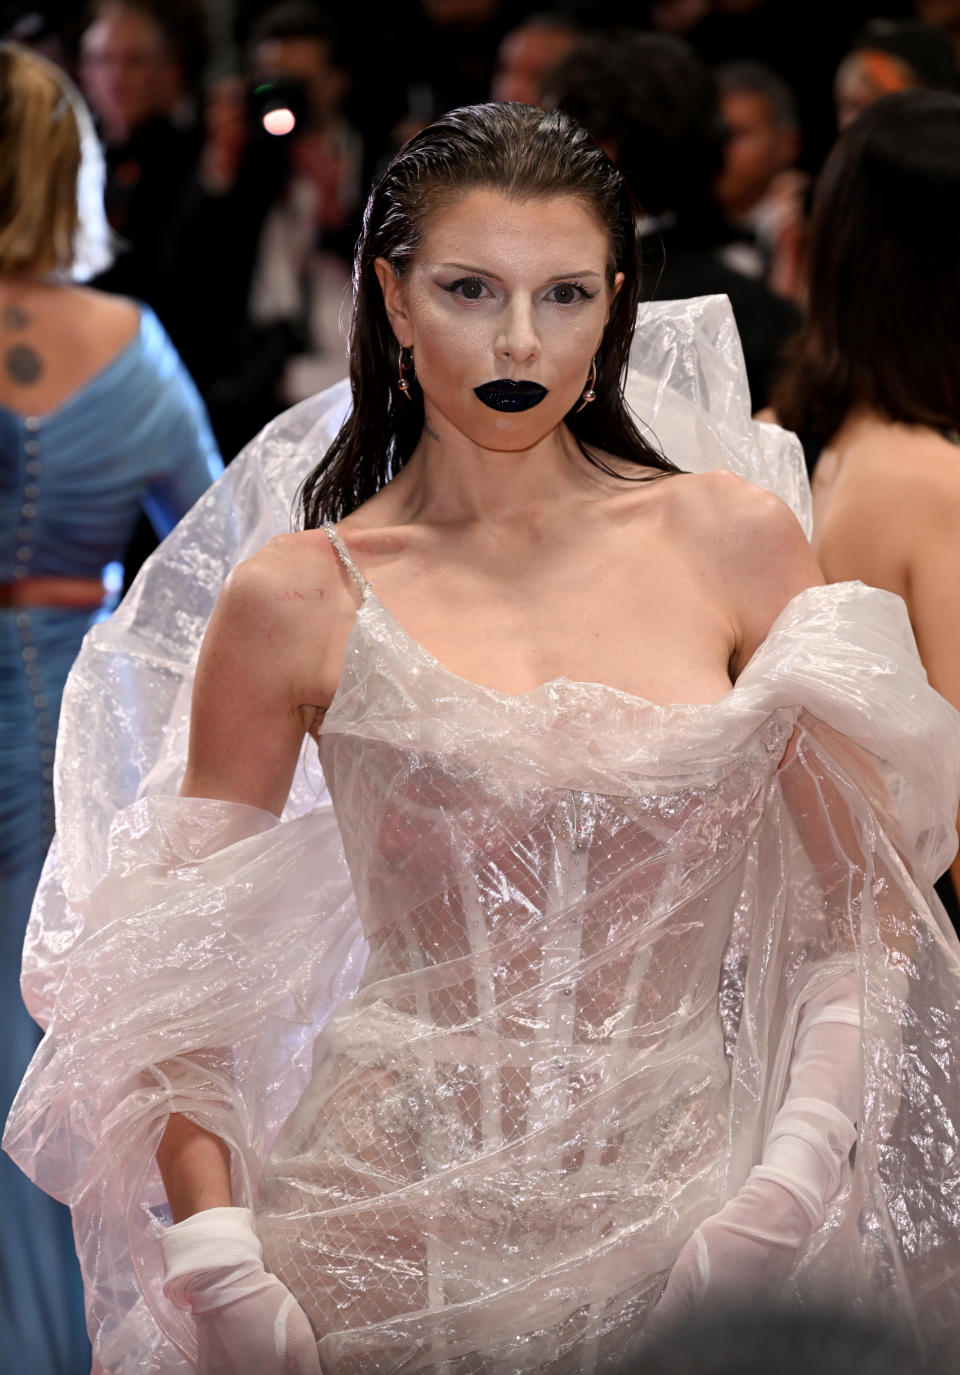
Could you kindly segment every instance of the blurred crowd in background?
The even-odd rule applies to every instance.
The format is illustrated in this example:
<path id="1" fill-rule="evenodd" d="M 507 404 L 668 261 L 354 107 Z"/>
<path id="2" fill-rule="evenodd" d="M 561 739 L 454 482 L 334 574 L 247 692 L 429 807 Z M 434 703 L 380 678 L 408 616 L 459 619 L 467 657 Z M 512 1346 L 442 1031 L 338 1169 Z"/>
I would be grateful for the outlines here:
<path id="1" fill-rule="evenodd" d="M 733 303 L 742 336 L 755 409 L 764 407 L 783 343 L 802 318 L 807 216 L 815 177 L 838 131 L 879 95 L 908 87 L 957 88 L 960 0 L 633 0 L 566 1 L 428 0 L 321 7 L 306 0 L 96 0 L 85 8 L 67 0 L 21 0 L 7 7 L 1 32 L 59 62 L 76 77 L 95 115 L 108 161 L 107 213 L 121 244 L 118 259 L 94 284 L 145 301 L 155 308 L 200 388 L 226 460 L 278 411 L 346 374 L 344 336 L 351 256 L 371 179 L 406 137 L 450 107 L 491 99 L 564 106 L 626 171 L 641 208 L 647 294 L 668 297 L 726 291 Z"/>

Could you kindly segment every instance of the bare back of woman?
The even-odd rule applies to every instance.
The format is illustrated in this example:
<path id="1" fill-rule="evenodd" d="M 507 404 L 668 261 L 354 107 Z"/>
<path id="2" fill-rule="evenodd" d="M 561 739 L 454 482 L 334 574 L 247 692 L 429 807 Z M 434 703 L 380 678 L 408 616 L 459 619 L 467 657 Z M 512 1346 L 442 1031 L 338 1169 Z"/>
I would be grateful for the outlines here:
<path id="1" fill-rule="evenodd" d="M 904 597 L 922 659 L 932 685 L 954 704 L 960 704 L 960 486 L 960 448 L 930 427 L 894 423 L 866 413 L 846 421 L 818 462 L 812 481 L 814 505 L 814 547 L 828 582 L 858 579 Z M 960 887 L 960 859 L 950 867 L 955 887 Z"/>
<path id="2" fill-rule="evenodd" d="M 0 282 L 0 405 L 19 414 L 43 415 L 57 408 L 105 368 L 133 341 L 139 327 L 139 312 L 132 302 L 80 287 L 8 278 Z"/>
<path id="3" fill-rule="evenodd" d="M 778 421 L 803 436 L 813 468 L 814 544 L 829 582 L 858 579 L 904 598 L 929 680 L 955 707 L 960 707 L 960 650 L 956 624 L 960 612 L 958 522 L 960 518 L 960 450 L 948 439 L 960 423 L 960 286 L 955 247 L 960 205 L 960 98 L 948 92 L 907 91 L 878 100 L 842 133 L 819 179 L 811 224 L 807 321 L 773 397 Z M 960 863 L 950 869 L 957 886 Z"/>

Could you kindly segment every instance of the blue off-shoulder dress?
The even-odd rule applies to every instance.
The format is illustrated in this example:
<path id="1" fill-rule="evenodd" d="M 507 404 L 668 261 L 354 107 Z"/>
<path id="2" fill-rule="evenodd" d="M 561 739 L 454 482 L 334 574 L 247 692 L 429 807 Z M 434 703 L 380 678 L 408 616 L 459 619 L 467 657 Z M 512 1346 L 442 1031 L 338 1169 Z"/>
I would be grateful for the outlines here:
<path id="1" fill-rule="evenodd" d="M 143 508 L 162 538 L 223 469 L 202 402 L 175 349 L 152 311 L 141 307 L 139 330 L 127 346 L 102 370 L 50 413 L 24 416 L 0 406 L 0 584 L 37 576 L 95 578 L 122 556 Z M 65 680 L 87 629 L 103 610 L 32 607 L 0 609 L 0 1052 L 0 1122 L 4 1119 L 40 1035 L 18 994 L 21 951 L 29 909 L 54 828 L 53 761 L 59 707 Z M 22 1375 L 86 1375 L 91 1365 L 83 1322 L 79 1272 L 67 1210 L 39 1190 L 0 1152 L 0 1351 Z"/>

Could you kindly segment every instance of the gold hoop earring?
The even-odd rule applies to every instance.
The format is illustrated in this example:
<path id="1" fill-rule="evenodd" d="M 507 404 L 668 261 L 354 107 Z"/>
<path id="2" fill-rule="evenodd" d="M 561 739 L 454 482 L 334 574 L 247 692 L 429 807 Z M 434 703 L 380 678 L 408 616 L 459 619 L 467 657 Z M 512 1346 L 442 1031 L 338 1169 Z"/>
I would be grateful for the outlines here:
<path id="1" fill-rule="evenodd" d="M 597 374 L 596 361 L 596 355 L 591 362 L 591 366 L 590 373 L 588 377 L 586 387 L 582 395 L 581 404 L 575 409 L 577 413 L 596 399 L 596 390 L 595 390 Z"/>
<path id="2" fill-rule="evenodd" d="M 398 362 L 398 374 L 397 389 L 408 401 L 412 399 L 410 395 L 410 387 L 412 382 L 416 377 L 414 365 L 412 348 L 401 346 L 399 351 Z"/>

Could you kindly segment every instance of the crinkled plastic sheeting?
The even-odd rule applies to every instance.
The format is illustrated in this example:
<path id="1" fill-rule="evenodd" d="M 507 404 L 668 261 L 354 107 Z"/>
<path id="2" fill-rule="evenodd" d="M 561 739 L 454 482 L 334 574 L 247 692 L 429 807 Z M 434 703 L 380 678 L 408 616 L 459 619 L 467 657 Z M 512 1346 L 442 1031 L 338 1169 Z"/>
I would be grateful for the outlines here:
<path id="1" fill-rule="evenodd" d="M 191 1320 L 162 1299 L 158 1240 L 167 1214 L 153 1155 L 167 1113 L 184 1110 L 230 1142 L 238 1201 L 253 1201 L 269 1261 L 311 1311 L 328 1375 L 381 1371 L 548 1372 L 606 1370 L 637 1331 L 683 1239 L 746 1178 L 783 1091 L 796 1016 L 821 981 L 856 966 L 862 986 L 864 1079 L 856 1162 L 798 1259 L 794 1283 L 840 1286 L 854 1303 L 881 1300 L 929 1332 L 957 1336 L 960 1287 L 958 1165 L 960 956 L 929 885 L 953 855 L 960 757 L 956 714 L 925 683 L 902 602 L 854 584 L 805 592 L 787 607 L 731 692 L 711 707 L 659 707 L 601 686 L 557 680 L 519 698 L 478 688 L 446 670 L 406 634 L 372 593 L 359 611 L 320 745 L 342 829 L 308 742 L 283 818 L 233 804 L 179 798 L 193 669 L 203 629 L 229 567 L 289 525 L 295 489 L 336 431 L 349 397 L 343 385 L 280 416 L 248 449 L 149 561 L 117 615 L 89 635 L 65 694 L 55 777 L 60 831 L 37 896 L 25 954 L 24 993 L 48 1029 L 10 1117 L 6 1147 L 40 1184 L 72 1205 L 99 1365 L 112 1375 L 167 1375 L 195 1368 Z M 631 402 L 681 468 L 728 467 L 781 493 L 809 526 L 809 500 L 797 442 L 752 421 L 729 306 L 711 299 L 642 308 L 628 387 Z"/>

